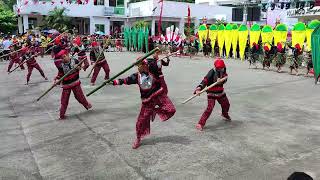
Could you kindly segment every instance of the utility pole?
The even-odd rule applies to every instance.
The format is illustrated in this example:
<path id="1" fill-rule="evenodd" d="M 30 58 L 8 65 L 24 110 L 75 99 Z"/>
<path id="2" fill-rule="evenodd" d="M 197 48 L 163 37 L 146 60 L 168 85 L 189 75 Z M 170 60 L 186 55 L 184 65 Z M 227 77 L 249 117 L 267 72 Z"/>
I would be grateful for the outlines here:
<path id="1" fill-rule="evenodd" d="M 242 2 L 244 3 L 243 8 L 243 24 L 247 25 L 247 21 L 248 9 L 248 5 L 246 1 Z"/>

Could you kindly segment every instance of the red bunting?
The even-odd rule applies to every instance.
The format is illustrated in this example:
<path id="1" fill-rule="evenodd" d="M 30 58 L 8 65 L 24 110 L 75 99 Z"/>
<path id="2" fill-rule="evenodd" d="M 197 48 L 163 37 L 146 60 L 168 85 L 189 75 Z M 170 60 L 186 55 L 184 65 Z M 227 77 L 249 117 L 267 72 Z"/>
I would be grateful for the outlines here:
<path id="1" fill-rule="evenodd" d="M 46 4 L 46 1 L 43 1 L 42 4 Z"/>
<path id="2" fill-rule="evenodd" d="M 65 2 L 61 1 L 60 1 L 61 5 Z"/>
<path id="3" fill-rule="evenodd" d="M 51 5 L 54 5 L 56 3 L 52 0 L 51 3 Z"/>
<path id="4" fill-rule="evenodd" d="M 27 5 L 28 4 L 28 0 L 25 0 L 24 3 L 24 5 Z"/>
<path id="5" fill-rule="evenodd" d="M 19 16 L 21 11 L 19 7 L 17 10 L 17 13 Z"/>

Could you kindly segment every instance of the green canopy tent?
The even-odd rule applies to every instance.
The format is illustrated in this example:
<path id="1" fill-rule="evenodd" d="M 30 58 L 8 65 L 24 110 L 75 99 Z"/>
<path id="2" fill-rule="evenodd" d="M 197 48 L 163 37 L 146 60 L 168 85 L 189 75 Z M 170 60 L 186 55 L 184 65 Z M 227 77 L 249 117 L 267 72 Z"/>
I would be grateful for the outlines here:
<path id="1" fill-rule="evenodd" d="M 311 36 L 311 43 L 313 48 L 312 49 L 312 57 L 314 72 L 315 81 L 317 84 L 320 73 L 320 51 L 316 48 L 313 47 L 320 47 L 320 26 L 318 26 L 313 32 Z"/>

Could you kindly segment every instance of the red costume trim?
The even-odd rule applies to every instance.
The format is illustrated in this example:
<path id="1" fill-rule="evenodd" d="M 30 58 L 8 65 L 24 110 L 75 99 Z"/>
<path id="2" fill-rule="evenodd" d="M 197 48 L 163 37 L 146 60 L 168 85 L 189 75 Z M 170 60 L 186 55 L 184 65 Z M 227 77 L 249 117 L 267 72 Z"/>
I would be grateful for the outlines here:
<path id="1" fill-rule="evenodd" d="M 164 89 L 161 87 L 160 89 L 155 92 L 147 98 L 146 99 L 142 99 L 142 103 L 148 103 L 149 101 L 163 93 Z"/>

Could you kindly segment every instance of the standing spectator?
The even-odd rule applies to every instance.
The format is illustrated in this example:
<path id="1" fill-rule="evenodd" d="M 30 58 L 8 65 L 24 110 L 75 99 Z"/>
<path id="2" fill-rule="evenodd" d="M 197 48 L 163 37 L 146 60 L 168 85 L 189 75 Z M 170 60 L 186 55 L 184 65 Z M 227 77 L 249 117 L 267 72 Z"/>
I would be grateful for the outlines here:
<path id="1" fill-rule="evenodd" d="M 12 45 L 12 41 L 8 38 L 10 37 L 5 37 L 3 42 L 2 43 L 4 51 L 4 55 L 11 53 L 10 52 L 10 48 L 8 48 Z M 9 56 L 6 56 L 5 55 L 4 60 L 9 60 Z"/>

